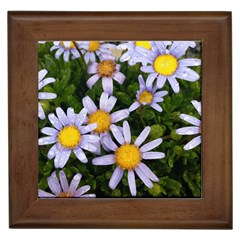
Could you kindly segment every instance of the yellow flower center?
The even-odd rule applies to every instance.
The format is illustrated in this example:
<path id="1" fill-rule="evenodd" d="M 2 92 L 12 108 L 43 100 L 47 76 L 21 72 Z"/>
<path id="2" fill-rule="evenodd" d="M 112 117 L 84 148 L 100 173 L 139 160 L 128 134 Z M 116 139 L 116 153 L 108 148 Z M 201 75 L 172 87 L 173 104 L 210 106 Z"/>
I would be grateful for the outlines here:
<path id="1" fill-rule="evenodd" d="M 149 50 L 151 50 L 151 45 L 149 41 L 137 41 L 136 40 L 135 45 L 138 46 L 145 48 Z"/>
<path id="2" fill-rule="evenodd" d="M 73 42 L 71 41 L 62 41 L 61 44 L 64 48 L 69 49 L 75 48 L 75 46 Z"/>
<path id="3" fill-rule="evenodd" d="M 173 56 L 168 54 L 164 55 L 160 55 L 157 57 L 156 58 L 154 62 L 154 68 L 156 72 L 165 76 L 169 76 L 173 74 L 177 69 L 178 67 L 178 63 L 177 59 Z"/>
<path id="4" fill-rule="evenodd" d="M 66 126 L 60 131 L 58 137 L 58 141 L 63 147 L 68 148 L 73 148 L 77 146 L 81 140 L 81 136 L 80 131 L 76 128 L 78 127 L 72 126 Z"/>
<path id="5" fill-rule="evenodd" d="M 140 104 L 145 103 L 143 102 L 147 103 L 151 103 L 153 99 L 153 95 L 152 93 L 147 91 L 143 91 L 139 96 L 139 100 L 138 100 Z"/>
<path id="6" fill-rule="evenodd" d="M 98 72 L 101 77 L 110 77 L 112 75 L 115 70 L 115 62 L 111 60 L 105 60 L 101 62 L 98 65 Z"/>
<path id="7" fill-rule="evenodd" d="M 115 152 L 115 159 L 119 167 L 120 167 L 125 170 L 126 169 L 134 169 L 140 162 L 142 158 L 141 159 L 141 154 L 139 150 L 139 148 L 132 144 L 125 144 L 118 148 Z"/>
<path id="8" fill-rule="evenodd" d="M 97 128 L 93 130 L 98 133 L 102 133 L 110 130 L 111 121 L 111 117 L 110 117 L 109 113 L 106 112 L 101 110 L 97 110 L 96 112 L 92 113 L 89 117 L 88 123 L 90 124 L 93 123 L 97 123 Z"/>
<path id="9" fill-rule="evenodd" d="M 72 197 L 69 193 L 61 192 L 58 197 L 61 198 L 68 198 Z"/>
<path id="10" fill-rule="evenodd" d="M 94 52 L 99 49 L 100 45 L 100 42 L 98 41 L 90 41 L 89 47 L 89 51 L 92 52 Z"/>

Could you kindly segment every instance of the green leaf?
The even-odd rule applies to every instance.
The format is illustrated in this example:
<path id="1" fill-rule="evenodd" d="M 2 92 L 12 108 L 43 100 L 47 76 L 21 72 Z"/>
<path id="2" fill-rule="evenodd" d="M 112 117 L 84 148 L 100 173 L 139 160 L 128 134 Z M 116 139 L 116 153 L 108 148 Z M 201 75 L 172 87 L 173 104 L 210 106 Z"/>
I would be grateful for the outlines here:
<path id="1" fill-rule="evenodd" d="M 155 114 L 153 110 L 151 109 L 146 109 L 144 113 L 143 114 L 143 118 L 146 120 L 150 120 L 154 118 L 155 118 Z"/>
<path id="2" fill-rule="evenodd" d="M 148 190 L 149 194 L 153 196 L 154 197 L 158 197 L 161 193 L 161 186 L 159 184 L 155 183 L 153 183 L 153 187 L 152 188 L 148 188 Z"/>
<path id="3" fill-rule="evenodd" d="M 156 124 L 155 124 L 151 126 L 151 130 L 149 136 L 151 139 L 154 139 L 162 137 L 165 131 L 166 127 Z"/>
<path id="4" fill-rule="evenodd" d="M 59 69 L 56 59 L 49 54 L 45 54 L 47 55 L 44 55 L 45 63 L 45 67 L 50 73 L 56 75 L 57 77 L 59 73 Z"/>
<path id="5" fill-rule="evenodd" d="M 182 93 L 177 93 L 179 94 L 173 94 L 172 97 L 172 101 L 171 101 L 174 108 L 176 108 L 180 106 L 183 100 L 183 96 Z"/>
<path id="6" fill-rule="evenodd" d="M 132 101 L 129 95 L 123 92 L 116 92 L 115 94 L 118 100 L 122 103 L 128 106 L 130 106 L 132 102 Z"/>
<path id="7" fill-rule="evenodd" d="M 172 130 L 170 135 L 173 140 L 177 140 L 177 141 L 181 139 L 182 137 L 182 136 L 176 133 L 176 130 Z"/>

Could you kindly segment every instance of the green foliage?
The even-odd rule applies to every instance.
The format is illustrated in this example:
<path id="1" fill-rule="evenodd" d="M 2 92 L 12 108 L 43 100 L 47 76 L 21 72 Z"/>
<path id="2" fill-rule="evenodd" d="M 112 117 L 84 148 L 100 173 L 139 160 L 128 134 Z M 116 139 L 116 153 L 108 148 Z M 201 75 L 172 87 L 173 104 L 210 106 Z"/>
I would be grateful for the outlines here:
<path id="1" fill-rule="evenodd" d="M 201 197 L 201 150 L 200 146 L 190 151 L 184 151 L 182 147 L 194 137 L 192 136 L 181 136 L 176 133 L 176 129 L 182 127 L 189 125 L 180 119 L 179 115 L 183 113 L 195 116 L 199 118 L 198 114 L 191 103 L 193 99 L 201 101 L 201 80 L 194 82 L 190 82 L 178 79 L 180 86 L 180 92 L 175 95 L 167 81 L 162 90 L 168 91 L 168 95 L 165 96 L 163 102 L 159 104 L 164 110 L 160 113 L 148 106 L 141 107 L 131 113 L 128 119 L 131 128 L 132 138 L 133 142 L 146 126 L 151 126 L 151 131 L 145 143 L 161 137 L 163 140 L 162 144 L 153 150 L 166 153 L 166 158 L 149 161 L 144 161 L 147 165 L 156 175 L 159 179 L 159 182 L 153 184 L 153 188 L 149 190 L 136 175 L 137 197 Z M 42 100 L 41 103 L 46 114 L 55 113 L 55 108 L 60 106 L 65 112 L 69 106 L 74 108 L 76 114 L 83 108 L 82 98 L 87 95 L 99 106 L 99 98 L 102 92 L 102 85 L 100 80 L 90 89 L 86 86 L 86 82 L 89 77 L 83 63 L 83 59 L 79 58 L 65 63 L 62 56 L 58 59 L 54 58 L 55 51 L 51 52 L 50 50 L 53 43 L 49 42 L 38 46 L 39 65 L 39 70 L 46 68 L 49 71 L 47 77 L 54 77 L 56 81 L 44 87 L 41 91 L 57 93 L 57 98 L 52 100 Z M 123 178 L 115 190 L 111 190 L 109 186 L 109 181 L 116 166 L 95 166 L 91 163 L 95 155 L 86 151 L 88 161 L 87 165 L 82 163 L 72 154 L 64 169 L 69 182 L 76 173 L 80 172 L 82 175 L 80 185 L 91 185 L 90 193 L 94 193 L 99 197 L 131 197 L 128 184 L 127 174 L 125 170 Z M 121 85 L 114 81 L 114 94 L 118 100 L 112 112 L 129 107 L 136 99 L 136 93 L 139 89 L 138 80 L 138 75 L 141 73 L 145 80 L 147 75 L 140 71 L 141 64 L 136 64 L 132 67 L 128 66 L 127 62 L 122 63 L 118 62 L 121 66 L 121 71 L 126 77 L 125 82 Z M 47 179 L 55 169 L 53 160 L 48 160 L 47 155 L 51 145 L 39 146 L 39 188 L 49 191 Z M 44 127 L 51 127 L 51 123 L 46 118 L 45 120 L 39 120 L 39 137 L 44 136 L 40 131 Z M 200 52 L 190 48 L 187 53 L 194 58 L 200 58 Z M 201 67 L 193 67 L 193 69 L 201 75 Z M 101 153 L 105 154 L 103 148 Z M 121 127 L 122 122 L 118 123 Z"/>

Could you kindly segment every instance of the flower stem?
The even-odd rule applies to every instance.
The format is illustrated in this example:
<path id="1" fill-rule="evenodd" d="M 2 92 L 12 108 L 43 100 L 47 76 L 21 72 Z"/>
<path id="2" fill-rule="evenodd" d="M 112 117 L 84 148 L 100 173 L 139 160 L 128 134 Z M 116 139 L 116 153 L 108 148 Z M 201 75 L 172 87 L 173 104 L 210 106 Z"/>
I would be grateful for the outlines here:
<path id="1" fill-rule="evenodd" d="M 75 46 L 75 47 L 79 53 L 81 57 L 85 70 L 87 70 L 87 65 L 84 59 L 84 57 L 81 51 L 76 42 L 73 42 Z"/>
<path id="2" fill-rule="evenodd" d="M 141 105 L 139 110 L 140 116 L 140 120 L 145 128 L 146 126 L 146 125 L 143 118 L 143 115 L 145 111 L 144 110 Z"/>

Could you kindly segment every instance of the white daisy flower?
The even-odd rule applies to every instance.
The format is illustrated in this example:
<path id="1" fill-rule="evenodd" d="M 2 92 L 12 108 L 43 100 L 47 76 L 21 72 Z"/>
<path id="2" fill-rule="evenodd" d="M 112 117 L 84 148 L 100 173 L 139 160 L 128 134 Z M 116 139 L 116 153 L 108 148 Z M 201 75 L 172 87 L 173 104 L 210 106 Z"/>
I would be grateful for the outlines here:
<path id="1" fill-rule="evenodd" d="M 82 177 L 83 176 L 79 173 L 76 174 L 69 185 L 65 172 L 62 169 L 59 173 L 59 175 L 60 183 L 56 175 L 56 171 L 55 170 L 47 180 L 49 188 L 51 189 L 52 193 L 49 193 L 40 189 L 38 189 L 38 197 L 43 198 L 77 198 L 96 197 L 96 195 L 94 194 L 84 194 L 87 192 L 92 188 L 88 185 L 85 185 L 79 188 L 78 187 L 79 184 Z"/>
<path id="2" fill-rule="evenodd" d="M 43 69 L 38 72 L 38 89 L 39 91 L 44 87 L 49 84 L 56 81 L 54 78 L 43 78 L 47 75 L 48 71 L 45 69 Z M 41 100 L 45 100 L 54 99 L 58 96 L 54 93 L 44 92 L 39 92 L 38 95 L 38 99 Z M 38 102 L 38 117 L 42 120 L 46 118 L 45 114 L 40 102 Z"/>
<path id="3" fill-rule="evenodd" d="M 140 47 L 136 48 L 139 53 L 141 53 L 146 62 L 147 62 L 151 65 L 141 67 L 141 71 L 146 73 L 150 73 L 150 76 L 153 82 L 157 77 L 157 87 L 162 88 L 167 80 L 168 80 L 174 92 L 178 93 L 180 89 L 179 84 L 176 78 L 178 78 L 192 82 L 196 81 L 200 78 L 199 74 L 190 68 L 187 67 L 192 66 L 197 66 L 201 65 L 201 59 L 192 59 L 188 58 L 179 60 L 185 53 L 189 46 L 193 48 L 197 45 L 192 41 L 174 41 L 169 50 L 166 47 L 163 42 L 156 41 L 153 43 L 156 47 L 156 51 L 151 51 L 147 49 Z"/>
<path id="4" fill-rule="evenodd" d="M 129 111 L 131 112 L 135 110 L 142 105 L 144 106 L 147 105 L 151 106 L 151 107 L 160 112 L 162 112 L 162 108 L 161 107 L 158 103 L 162 102 L 164 101 L 163 96 L 167 95 L 168 92 L 166 91 L 160 91 L 156 92 L 157 89 L 156 84 L 153 88 L 152 83 L 150 77 L 147 78 L 146 85 L 143 78 L 140 74 L 138 77 L 140 88 L 139 90 L 138 90 L 136 95 L 137 101 L 136 101 L 129 107 Z"/>
<path id="5" fill-rule="evenodd" d="M 104 53 L 109 55 L 113 55 L 112 54 L 110 49 L 114 49 L 116 47 L 114 44 L 106 43 L 102 41 L 84 41 L 79 44 L 79 48 L 84 49 L 85 51 L 84 59 L 86 63 L 93 62 L 97 61 L 96 60 L 96 55 L 99 56 Z"/>
<path id="6" fill-rule="evenodd" d="M 198 119 L 192 116 L 185 114 L 180 114 L 180 118 L 189 123 L 195 125 L 193 126 L 180 128 L 176 130 L 176 133 L 180 135 L 190 135 L 201 134 L 201 120 Z M 201 144 L 201 136 L 198 136 L 194 138 L 188 143 L 184 146 L 184 150 L 190 150 Z M 195 108 L 198 112 L 201 117 L 201 102 L 199 102 L 195 100 L 194 100 L 192 101 L 191 101 Z"/>
<path id="7" fill-rule="evenodd" d="M 142 58 L 142 54 L 138 54 L 140 53 L 136 51 L 136 47 L 140 47 L 144 48 L 148 50 L 153 50 L 154 48 L 154 44 L 153 46 L 152 41 L 127 41 L 129 42 L 122 43 L 117 46 L 117 49 L 128 50 L 120 57 L 120 61 L 123 62 L 128 61 L 128 63 L 131 67 L 132 66 L 138 62 L 140 62 L 144 65 L 147 65 L 147 62 L 149 62 L 144 59 L 146 58 Z M 168 41 L 167 41 L 162 42 L 167 46 L 168 45 L 172 43 Z"/>
<path id="8" fill-rule="evenodd" d="M 151 129 L 149 126 L 145 128 L 137 138 L 133 145 L 131 142 L 131 136 L 130 127 L 127 121 L 124 121 L 123 125 L 123 129 L 122 133 L 118 128 L 111 128 L 113 135 L 117 141 L 120 145 L 119 147 L 112 141 L 111 137 L 104 137 L 103 140 L 104 142 L 113 153 L 104 156 L 98 157 L 93 159 L 92 163 L 95 165 L 110 165 L 115 164 L 117 165 L 110 179 L 109 186 L 112 190 L 115 189 L 122 178 L 125 170 L 128 171 L 128 182 L 130 190 L 132 196 L 137 196 L 136 187 L 135 176 L 134 171 L 148 188 L 154 187 L 152 181 L 157 182 L 159 181 L 158 177 L 141 161 L 143 160 L 147 160 L 164 158 L 165 154 L 161 152 L 155 152 L 149 151 L 162 144 L 162 139 L 160 138 L 157 139 L 145 144 L 141 148 L 140 146 L 146 139 L 149 134 Z"/>
<path id="9" fill-rule="evenodd" d="M 113 91 L 113 79 L 119 83 L 119 84 L 123 84 L 123 83 L 125 79 L 126 78 L 124 74 L 120 72 L 120 65 L 115 62 L 115 57 L 110 55 L 105 54 L 101 54 L 100 56 L 100 60 L 101 60 L 99 63 L 95 62 L 91 63 L 88 68 L 88 74 L 95 74 L 88 79 L 86 85 L 87 83 L 88 88 L 92 88 L 92 87 L 97 81 L 100 77 L 102 79 L 102 83 L 103 91 L 108 93 L 108 94 L 112 95 Z"/>
<path id="10" fill-rule="evenodd" d="M 129 110 L 125 109 L 114 112 L 110 114 L 116 103 L 117 99 L 117 98 L 113 96 L 109 96 L 109 94 L 105 92 L 103 92 L 100 97 L 99 104 L 99 108 L 98 108 L 89 96 L 84 97 L 82 101 L 83 103 L 84 108 L 86 109 L 88 113 L 88 118 L 85 120 L 90 124 L 97 124 L 97 128 L 94 129 L 92 133 L 100 136 L 100 141 L 102 145 L 105 150 L 109 150 L 109 148 L 104 144 L 102 140 L 104 136 L 108 136 L 109 134 L 109 130 L 112 129 L 118 129 L 118 127 L 114 124 L 128 117 L 129 115 Z M 95 145 L 97 148 L 96 154 L 100 154 L 100 143 L 97 142 Z"/>
<path id="11" fill-rule="evenodd" d="M 39 44 L 45 44 L 47 42 L 45 41 L 38 41 Z"/>
<path id="12" fill-rule="evenodd" d="M 63 58 L 65 62 L 67 62 L 69 61 L 70 53 L 74 59 L 80 57 L 80 54 L 76 48 L 74 42 L 72 41 L 53 41 L 54 45 L 50 48 L 50 52 L 51 51 L 58 49 L 57 50 L 55 53 L 55 58 L 58 60 L 63 53 Z"/>
<path id="13" fill-rule="evenodd" d="M 55 128 L 48 127 L 44 127 L 41 132 L 49 136 L 41 138 L 37 141 L 39 145 L 43 145 L 54 144 L 50 149 L 48 153 L 48 158 L 51 159 L 55 157 L 54 162 L 56 168 L 63 168 L 67 162 L 69 158 L 72 150 L 76 156 L 82 163 L 86 163 L 88 161 L 83 149 L 92 152 L 94 152 L 98 149 L 93 145 L 99 141 L 99 137 L 95 135 L 85 134 L 92 131 L 97 128 L 97 124 L 95 123 L 84 126 L 82 125 L 86 118 L 87 110 L 83 108 L 79 114 L 75 114 L 72 108 L 67 108 L 67 116 L 64 112 L 59 106 L 56 110 L 57 117 L 52 113 L 48 115 L 49 120 L 54 127 Z"/>

